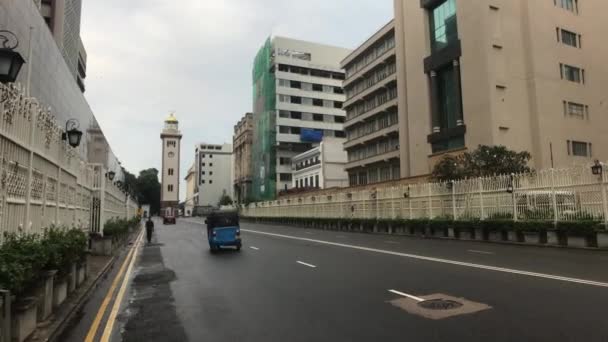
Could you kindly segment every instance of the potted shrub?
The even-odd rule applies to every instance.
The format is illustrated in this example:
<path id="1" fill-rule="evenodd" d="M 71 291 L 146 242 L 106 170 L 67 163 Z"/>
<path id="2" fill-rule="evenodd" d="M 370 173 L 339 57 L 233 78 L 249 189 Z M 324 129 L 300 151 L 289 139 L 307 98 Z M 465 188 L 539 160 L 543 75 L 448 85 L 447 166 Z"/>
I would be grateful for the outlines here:
<path id="1" fill-rule="evenodd" d="M 596 227 L 596 237 L 599 249 L 600 248 L 608 248 L 608 230 L 607 230 L 605 225 L 599 223 Z"/>
<path id="2" fill-rule="evenodd" d="M 453 226 L 452 225 L 452 221 L 451 220 L 443 219 L 434 219 L 429 221 L 429 225 L 430 231 L 432 236 L 438 238 L 443 238 L 448 236 L 448 229 Z"/>
<path id="3" fill-rule="evenodd" d="M 523 221 L 517 223 L 517 230 L 522 238 L 523 242 L 530 244 L 543 244 L 547 243 L 547 231 L 553 229 L 553 222 L 547 221 Z"/>
<path id="4" fill-rule="evenodd" d="M 568 246 L 581 248 L 586 247 L 597 247 L 598 245 L 596 230 L 600 223 L 596 221 L 578 221 L 566 222 L 562 221 L 557 223 L 557 230 L 566 236 Z"/>
<path id="5" fill-rule="evenodd" d="M 455 233 L 456 238 L 464 240 L 470 240 L 474 238 L 474 227 L 472 222 L 470 221 L 459 221 L 457 220 L 453 222 Z"/>

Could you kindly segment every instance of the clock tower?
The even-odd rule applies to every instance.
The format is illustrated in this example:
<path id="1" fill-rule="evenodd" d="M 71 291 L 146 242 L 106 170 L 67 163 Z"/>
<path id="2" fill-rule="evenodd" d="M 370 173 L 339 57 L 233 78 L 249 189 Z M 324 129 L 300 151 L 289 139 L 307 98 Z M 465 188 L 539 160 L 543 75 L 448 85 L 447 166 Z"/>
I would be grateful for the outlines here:
<path id="1" fill-rule="evenodd" d="M 161 215 L 163 215 L 165 207 L 173 207 L 177 212 L 179 204 L 180 164 L 180 147 L 182 135 L 178 128 L 178 121 L 172 112 L 166 119 L 164 123 L 164 127 L 160 136 L 162 141 L 162 162 L 161 185 Z"/>

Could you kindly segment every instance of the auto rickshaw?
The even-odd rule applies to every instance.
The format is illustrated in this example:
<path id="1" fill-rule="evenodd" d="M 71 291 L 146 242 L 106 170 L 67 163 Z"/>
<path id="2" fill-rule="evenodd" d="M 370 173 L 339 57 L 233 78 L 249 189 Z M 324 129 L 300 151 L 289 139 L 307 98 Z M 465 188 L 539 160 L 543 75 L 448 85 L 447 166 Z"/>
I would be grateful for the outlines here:
<path id="1" fill-rule="evenodd" d="M 235 247 L 237 251 L 241 251 L 242 243 L 240 232 L 238 212 L 234 211 L 214 211 L 208 215 L 205 221 L 207 228 L 208 239 L 211 252 L 219 251 L 223 247 Z"/>

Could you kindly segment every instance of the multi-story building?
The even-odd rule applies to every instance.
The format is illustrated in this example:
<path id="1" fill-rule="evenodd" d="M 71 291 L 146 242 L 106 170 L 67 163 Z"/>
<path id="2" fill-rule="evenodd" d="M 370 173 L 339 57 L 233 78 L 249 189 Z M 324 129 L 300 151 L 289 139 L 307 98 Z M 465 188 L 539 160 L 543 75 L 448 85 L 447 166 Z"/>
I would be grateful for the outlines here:
<path id="1" fill-rule="evenodd" d="M 85 91 L 84 79 L 86 78 L 86 72 L 87 54 L 80 36 L 82 4 L 82 0 L 34 0 L 34 2 L 39 8 L 41 14 L 48 26 L 69 68 L 82 92 Z"/>
<path id="2" fill-rule="evenodd" d="M 203 143 L 197 146 L 195 150 L 195 164 L 196 184 L 198 191 L 197 207 L 217 207 L 220 200 L 224 194 L 232 197 L 233 183 L 233 152 L 232 145 L 228 144 L 218 145 Z"/>
<path id="3" fill-rule="evenodd" d="M 187 217 L 192 216 L 196 204 L 195 201 L 195 197 L 197 194 L 196 180 L 195 173 L 195 165 L 193 164 L 188 170 L 187 174 L 185 178 L 186 184 L 186 197 L 184 203 L 184 215 Z"/>
<path id="4" fill-rule="evenodd" d="M 180 161 L 181 141 L 182 135 L 179 129 L 179 125 L 178 121 L 172 113 L 168 118 L 165 119 L 165 124 L 160 136 L 162 143 L 162 162 L 161 185 L 161 210 L 171 207 L 177 210 L 179 205 Z"/>
<path id="5" fill-rule="evenodd" d="M 253 113 L 247 113 L 234 127 L 233 146 L 234 168 L 234 200 L 238 203 L 242 203 L 249 200 L 250 196 L 252 180 L 252 169 L 251 165 L 252 161 Z"/>
<path id="6" fill-rule="evenodd" d="M 268 40 L 256 57 L 253 74 L 254 92 L 254 125 L 252 163 L 253 173 L 252 200 L 270 200 L 276 198 L 278 191 L 290 188 L 293 182 L 291 164 L 294 156 L 310 149 L 324 137 L 344 137 L 345 112 L 342 108 L 345 98 L 342 86 L 344 75 L 339 63 L 351 52 L 347 49 L 280 37 L 275 37 Z"/>
<path id="7" fill-rule="evenodd" d="M 348 175 L 344 168 L 347 161 L 347 154 L 343 147 L 346 139 L 342 138 L 324 138 L 320 144 L 312 149 L 303 153 L 293 157 L 293 182 L 292 187 L 296 189 L 322 189 L 338 187 L 345 187 L 349 185 Z"/>
<path id="8" fill-rule="evenodd" d="M 399 100 L 400 152 L 401 172 L 404 177 L 428 173 L 436 160 L 445 154 L 473 149 L 479 145 L 504 145 L 514 150 L 529 151 L 532 155 L 532 166 L 536 168 L 560 167 L 597 159 L 608 160 L 608 97 L 608 70 L 605 66 L 608 50 L 601 32 L 608 32 L 608 22 L 604 18 L 608 5 L 607 1 L 553 0 L 465 1 L 447 0 L 395 1 L 395 22 Z"/>
<path id="9" fill-rule="evenodd" d="M 377 32 L 342 61 L 342 66 L 346 71 L 346 79 L 343 84 L 347 99 L 344 105 L 347 115 L 345 125 L 345 130 L 348 139 L 344 146 L 348 153 L 348 163 L 346 167 L 349 177 L 350 186 L 363 185 L 401 178 L 400 166 L 398 105 L 397 92 L 397 74 L 394 21 L 391 21 Z"/>

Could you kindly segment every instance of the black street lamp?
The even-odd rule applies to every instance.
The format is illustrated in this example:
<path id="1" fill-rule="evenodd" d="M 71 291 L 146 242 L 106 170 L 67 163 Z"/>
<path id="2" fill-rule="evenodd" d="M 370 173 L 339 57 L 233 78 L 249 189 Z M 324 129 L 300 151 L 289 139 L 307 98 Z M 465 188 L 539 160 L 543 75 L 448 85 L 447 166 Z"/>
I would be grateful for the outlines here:
<path id="1" fill-rule="evenodd" d="M 111 181 L 113 181 L 116 173 L 114 171 L 110 171 L 106 173 L 107 178 Z"/>
<path id="2" fill-rule="evenodd" d="M 602 175 L 603 171 L 603 167 L 602 163 L 599 160 L 595 160 L 595 162 L 593 166 L 591 168 L 593 176 L 594 175 Z"/>
<path id="3" fill-rule="evenodd" d="M 79 147 L 83 133 L 83 132 L 78 129 L 79 125 L 78 121 L 74 119 L 71 119 L 66 122 L 66 129 L 62 136 L 62 140 L 67 140 L 69 145 L 74 148 Z"/>
<path id="4" fill-rule="evenodd" d="M 25 61 L 21 55 L 15 50 L 19 44 L 18 40 L 15 34 L 6 30 L 0 30 L 0 83 L 14 83 Z"/>

